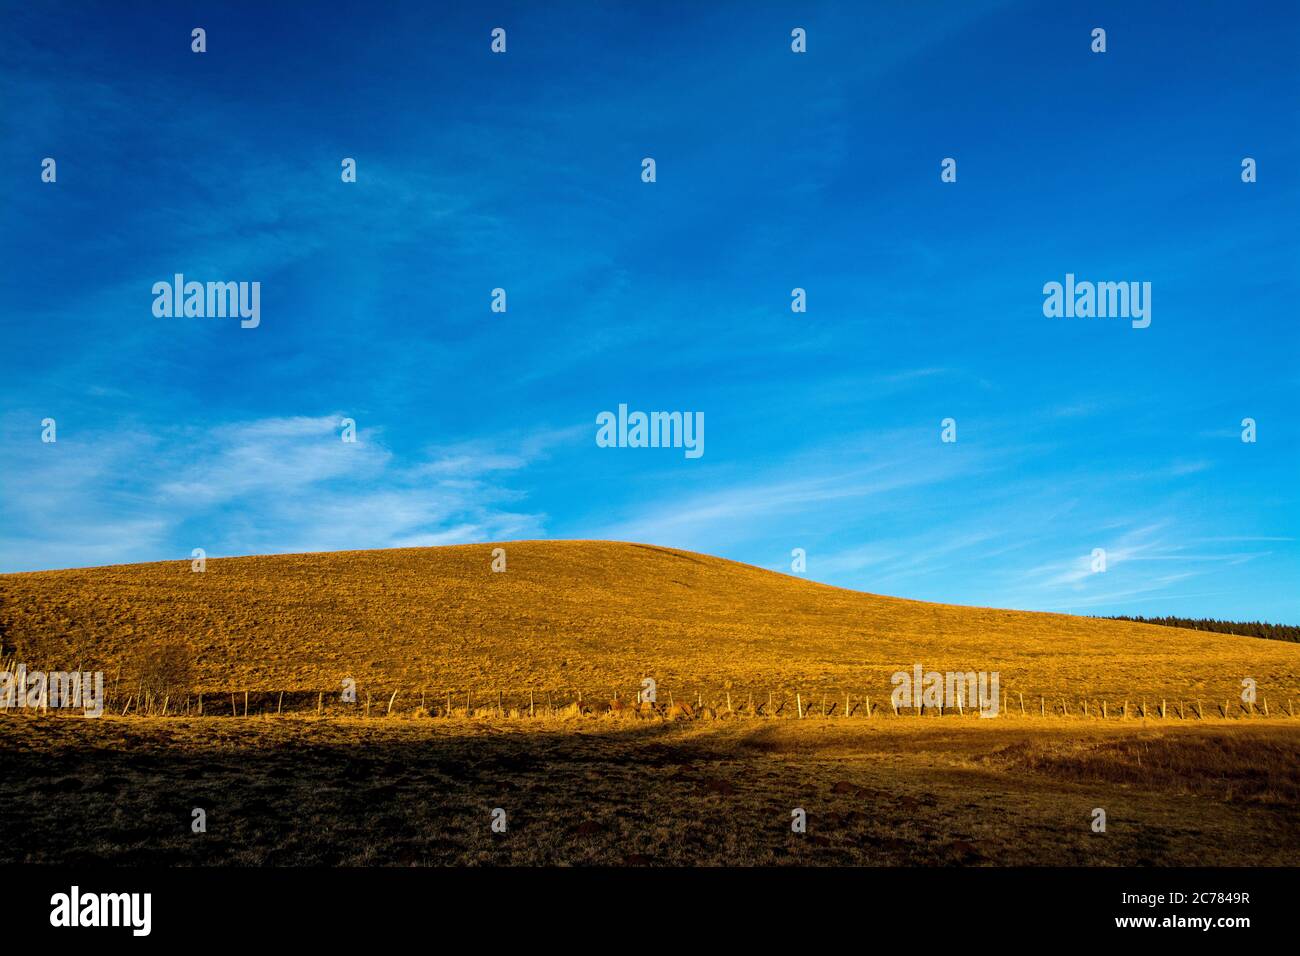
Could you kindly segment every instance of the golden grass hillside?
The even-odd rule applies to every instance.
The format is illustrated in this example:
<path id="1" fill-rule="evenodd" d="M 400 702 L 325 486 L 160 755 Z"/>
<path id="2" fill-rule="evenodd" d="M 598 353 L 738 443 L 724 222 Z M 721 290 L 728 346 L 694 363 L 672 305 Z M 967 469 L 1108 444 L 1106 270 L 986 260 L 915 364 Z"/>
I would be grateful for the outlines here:
<path id="1" fill-rule="evenodd" d="M 1237 699 L 1246 676 L 1277 706 L 1300 696 L 1300 645 L 1082 617 L 925 603 L 843 590 L 721 559 L 654 546 L 594 541 L 528 541 L 489 545 L 209 559 L 202 574 L 183 561 L 0 576 L 0 656 L 49 669 L 103 669 L 111 681 L 152 645 L 173 640 L 190 649 L 198 690 L 337 690 L 344 676 L 375 690 L 468 690 L 485 694 L 551 689 L 632 696 L 645 675 L 657 679 L 661 693 L 792 691 L 867 694 L 886 700 L 892 672 L 920 663 L 928 670 L 1000 671 L 1003 695 L 1104 699 Z M 507 571 L 491 571 L 492 549 L 506 549 Z"/>

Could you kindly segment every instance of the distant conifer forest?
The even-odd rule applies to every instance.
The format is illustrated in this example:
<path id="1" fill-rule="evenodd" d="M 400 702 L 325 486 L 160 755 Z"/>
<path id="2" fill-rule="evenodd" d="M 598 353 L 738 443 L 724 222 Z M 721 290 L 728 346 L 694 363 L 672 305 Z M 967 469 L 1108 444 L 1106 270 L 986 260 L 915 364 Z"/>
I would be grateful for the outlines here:
<path id="1" fill-rule="evenodd" d="M 1247 622 L 1236 622 L 1213 619 L 1193 619 L 1169 616 L 1150 618 L 1138 616 L 1111 616 L 1106 619 L 1128 621 L 1149 624 L 1255 637 L 1266 639 L 1300 643 L 1300 627 L 1291 625 L 1275 624 L 1257 621 Z"/>

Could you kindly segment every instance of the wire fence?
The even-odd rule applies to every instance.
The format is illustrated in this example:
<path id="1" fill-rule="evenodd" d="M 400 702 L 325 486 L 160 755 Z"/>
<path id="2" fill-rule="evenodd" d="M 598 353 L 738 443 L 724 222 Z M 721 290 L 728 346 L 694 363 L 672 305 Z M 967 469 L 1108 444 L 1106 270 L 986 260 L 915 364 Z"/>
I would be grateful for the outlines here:
<path id="1" fill-rule="evenodd" d="M 960 696 L 948 703 L 900 703 L 893 695 L 817 688 L 805 690 L 717 690 L 657 688 L 654 695 L 569 687 L 495 689 L 374 686 L 351 689 L 231 690 L 153 692 L 121 690 L 104 694 L 102 713 L 111 716 L 233 718 L 280 717 L 522 720 L 592 717 L 657 720 L 792 719 L 1040 718 L 1176 720 L 1295 718 L 1296 700 L 1260 694 L 1257 700 L 1188 698 L 1184 696 L 1120 698 L 1037 694 L 1003 691 L 994 698 L 971 701 Z M 80 716 L 86 710 L 35 697 L 20 707 L 0 693 L 0 716 L 28 714 Z"/>

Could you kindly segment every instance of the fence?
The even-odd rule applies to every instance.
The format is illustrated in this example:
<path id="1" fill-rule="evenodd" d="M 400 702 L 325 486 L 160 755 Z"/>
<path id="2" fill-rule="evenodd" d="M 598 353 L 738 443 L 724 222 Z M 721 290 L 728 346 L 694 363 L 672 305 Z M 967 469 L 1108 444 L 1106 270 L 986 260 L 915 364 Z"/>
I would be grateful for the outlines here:
<path id="1" fill-rule="evenodd" d="M 344 700 L 339 690 L 214 690 L 169 694 L 107 692 L 103 713 L 115 716 L 176 717 L 269 717 L 273 716 L 444 719 L 545 719 L 591 717 L 673 720 L 768 719 L 852 719 L 967 718 L 981 716 L 980 706 L 968 706 L 959 695 L 953 706 L 895 706 L 891 695 L 839 690 L 681 691 L 660 688 L 653 703 L 620 691 L 586 691 L 575 688 L 528 688 L 511 690 L 391 688 L 357 688 L 354 700 Z M 1210 701 L 1178 697 L 1116 699 L 1002 692 L 993 719 L 1044 718 L 1198 720 L 1296 716 L 1295 700 L 1283 697 L 1272 708 L 1265 694 L 1256 703 L 1232 699 Z M 45 709 L 39 712 L 80 716 L 80 709 Z M 0 709 L 0 716 L 29 713 L 34 709 Z"/>

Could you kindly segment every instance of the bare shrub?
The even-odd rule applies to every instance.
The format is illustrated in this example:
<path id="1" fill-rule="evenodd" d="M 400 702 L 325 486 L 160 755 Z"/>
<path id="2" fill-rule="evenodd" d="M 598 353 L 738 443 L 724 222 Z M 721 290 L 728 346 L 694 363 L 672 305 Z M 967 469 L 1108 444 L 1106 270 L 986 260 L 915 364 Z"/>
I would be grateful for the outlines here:
<path id="1" fill-rule="evenodd" d="M 192 691 L 195 683 L 195 669 L 192 651 L 187 643 L 179 640 L 165 640 L 140 647 L 136 652 L 132 670 L 140 694 L 157 697 L 170 696 L 174 698 Z"/>

